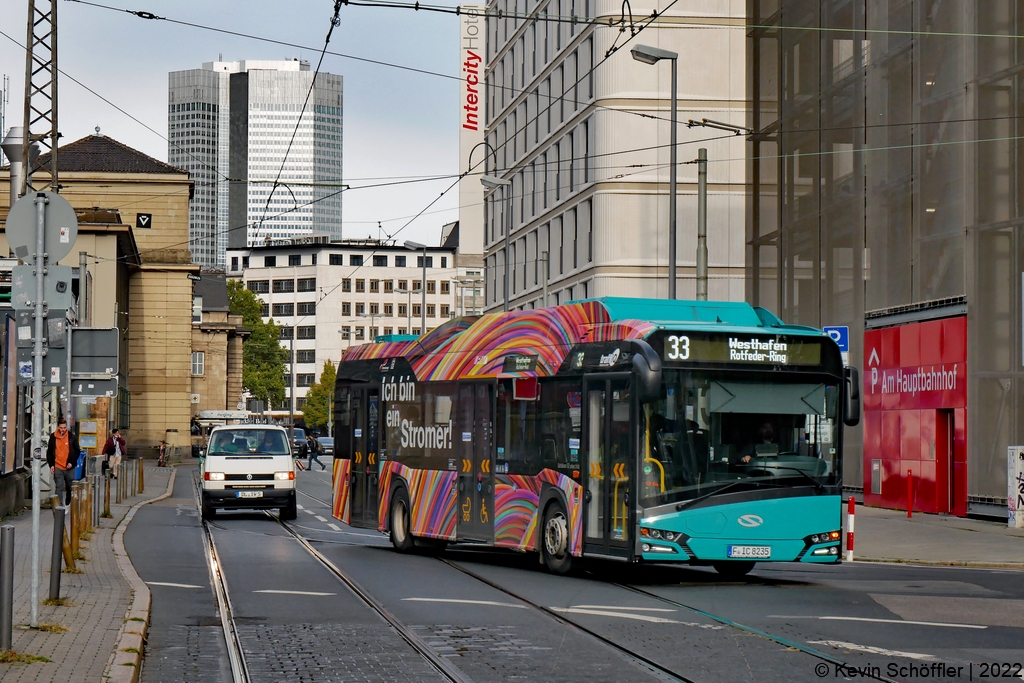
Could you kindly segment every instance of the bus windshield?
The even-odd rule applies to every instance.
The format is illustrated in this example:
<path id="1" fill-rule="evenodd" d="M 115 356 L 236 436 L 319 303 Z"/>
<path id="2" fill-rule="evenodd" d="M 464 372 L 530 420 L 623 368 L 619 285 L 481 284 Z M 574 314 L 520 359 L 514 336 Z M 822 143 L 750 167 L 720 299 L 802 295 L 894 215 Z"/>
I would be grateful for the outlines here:
<path id="1" fill-rule="evenodd" d="M 700 373 L 666 370 L 661 400 L 644 406 L 639 420 L 643 489 L 641 504 L 650 506 L 673 503 L 711 494 L 727 486 L 734 491 L 737 483 L 750 488 L 839 484 L 841 474 L 838 453 L 839 387 L 834 383 L 810 381 L 805 377 L 752 380 L 749 374 L 741 377 L 724 373 Z"/>

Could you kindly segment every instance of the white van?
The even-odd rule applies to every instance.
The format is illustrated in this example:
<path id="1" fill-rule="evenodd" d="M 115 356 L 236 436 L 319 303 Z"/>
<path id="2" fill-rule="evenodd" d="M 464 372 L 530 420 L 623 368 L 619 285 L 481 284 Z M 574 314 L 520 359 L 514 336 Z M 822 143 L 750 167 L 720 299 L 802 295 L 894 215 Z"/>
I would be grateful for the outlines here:
<path id="1" fill-rule="evenodd" d="M 214 428 L 209 436 L 207 449 L 200 463 L 202 482 L 202 515 L 205 520 L 214 516 L 217 509 L 256 509 L 279 508 L 282 519 L 293 520 L 297 517 L 294 462 L 287 432 L 278 425 L 228 425 Z"/>

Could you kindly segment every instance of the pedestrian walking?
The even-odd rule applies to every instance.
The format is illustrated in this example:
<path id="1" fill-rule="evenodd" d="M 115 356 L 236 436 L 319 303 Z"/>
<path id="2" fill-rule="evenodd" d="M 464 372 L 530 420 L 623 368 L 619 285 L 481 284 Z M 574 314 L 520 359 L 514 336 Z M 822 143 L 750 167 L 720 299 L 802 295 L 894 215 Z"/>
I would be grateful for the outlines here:
<path id="1" fill-rule="evenodd" d="M 103 449 L 103 454 L 107 456 L 107 466 L 113 478 L 117 479 L 117 469 L 121 463 L 123 455 L 126 453 L 126 443 L 124 439 L 120 434 L 119 429 L 115 428 L 106 442 Z"/>
<path id="2" fill-rule="evenodd" d="M 323 452 L 323 445 L 310 433 L 307 437 L 307 464 L 306 469 L 311 470 L 313 461 L 321 465 L 322 470 L 326 470 L 326 466 L 320 461 L 318 455 Z"/>
<path id="3" fill-rule="evenodd" d="M 62 417 L 58 420 L 57 431 L 50 436 L 47 448 L 47 462 L 54 478 L 58 500 L 64 499 L 64 505 L 70 505 L 72 484 L 75 479 L 75 471 L 80 457 L 81 451 L 77 437 L 69 432 L 66 419 Z"/>

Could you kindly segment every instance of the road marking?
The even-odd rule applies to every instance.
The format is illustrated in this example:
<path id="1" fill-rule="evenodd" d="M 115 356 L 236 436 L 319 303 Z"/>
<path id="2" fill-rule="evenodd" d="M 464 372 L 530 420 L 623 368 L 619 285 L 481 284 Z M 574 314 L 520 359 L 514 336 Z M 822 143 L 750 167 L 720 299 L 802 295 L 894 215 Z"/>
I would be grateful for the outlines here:
<path id="1" fill-rule="evenodd" d="M 481 600 L 457 599 L 435 598 L 421 598 L 413 597 L 401 599 L 405 601 L 440 603 L 465 604 L 505 607 L 523 609 L 527 609 L 527 606 L 519 604 Z"/>
<path id="2" fill-rule="evenodd" d="M 297 504 L 296 507 L 297 509 L 302 510 L 304 509 L 304 506 L 300 505 Z"/>
<path id="3" fill-rule="evenodd" d="M 336 595 L 336 593 L 328 592 L 302 591 L 285 590 L 267 589 L 259 590 L 253 591 L 254 593 L 275 594 L 293 595 L 320 596 L 331 596 Z"/>
<path id="4" fill-rule="evenodd" d="M 146 583 L 150 585 L 180 588 L 194 589 L 205 588 L 205 586 L 196 585 L 179 583 L 167 582 L 158 582 L 150 581 Z"/>
<path id="5" fill-rule="evenodd" d="M 925 661 L 936 661 L 935 657 L 931 655 L 893 650 L 871 646 L 860 645 L 843 641 L 823 640 L 816 641 L 808 641 L 809 644 L 813 644 L 824 645 L 836 648 L 857 651 L 891 657 L 899 657 Z"/>
<path id="6" fill-rule="evenodd" d="M 675 612 L 678 610 L 662 608 L 638 607 L 609 606 L 605 605 L 575 605 L 571 608 L 578 609 L 601 610 L 623 610 L 636 611 L 659 612 Z"/>
<path id="7" fill-rule="evenodd" d="M 988 629 L 985 625 L 964 624 L 890 619 L 855 617 L 828 616 L 787 615 L 768 615 L 768 618 L 787 619 L 811 619 L 835 621 L 847 621 L 909 625 L 915 625 L 956 628 L 973 629 Z"/>
<path id="8" fill-rule="evenodd" d="M 327 522 L 327 519 L 321 516 L 318 515 L 315 517 L 318 521 L 323 522 Z"/>
<path id="9" fill-rule="evenodd" d="M 315 511 L 309 509 L 305 509 L 304 511 L 309 514 L 314 515 L 316 514 Z"/>
<path id="10" fill-rule="evenodd" d="M 339 528 L 336 524 L 330 523 L 329 522 L 328 527 L 336 531 L 341 531 L 340 526 Z"/>
<path id="11" fill-rule="evenodd" d="M 613 617 L 629 619 L 652 623 L 673 624 L 679 624 L 679 621 L 660 617 L 607 610 L 593 609 L 586 609 L 575 607 L 563 608 L 551 607 L 553 611 L 563 613 Z"/>

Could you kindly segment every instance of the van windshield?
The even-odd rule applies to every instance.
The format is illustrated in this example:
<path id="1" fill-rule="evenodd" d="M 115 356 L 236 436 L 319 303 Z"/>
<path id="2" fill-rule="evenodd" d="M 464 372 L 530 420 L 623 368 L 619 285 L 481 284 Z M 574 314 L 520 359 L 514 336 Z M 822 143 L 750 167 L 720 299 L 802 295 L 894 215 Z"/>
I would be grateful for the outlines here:
<path id="1" fill-rule="evenodd" d="M 239 429 L 217 430 L 211 438 L 208 454 L 213 455 L 253 454 L 268 455 L 288 455 L 290 452 L 285 433 L 277 430 Z"/>

